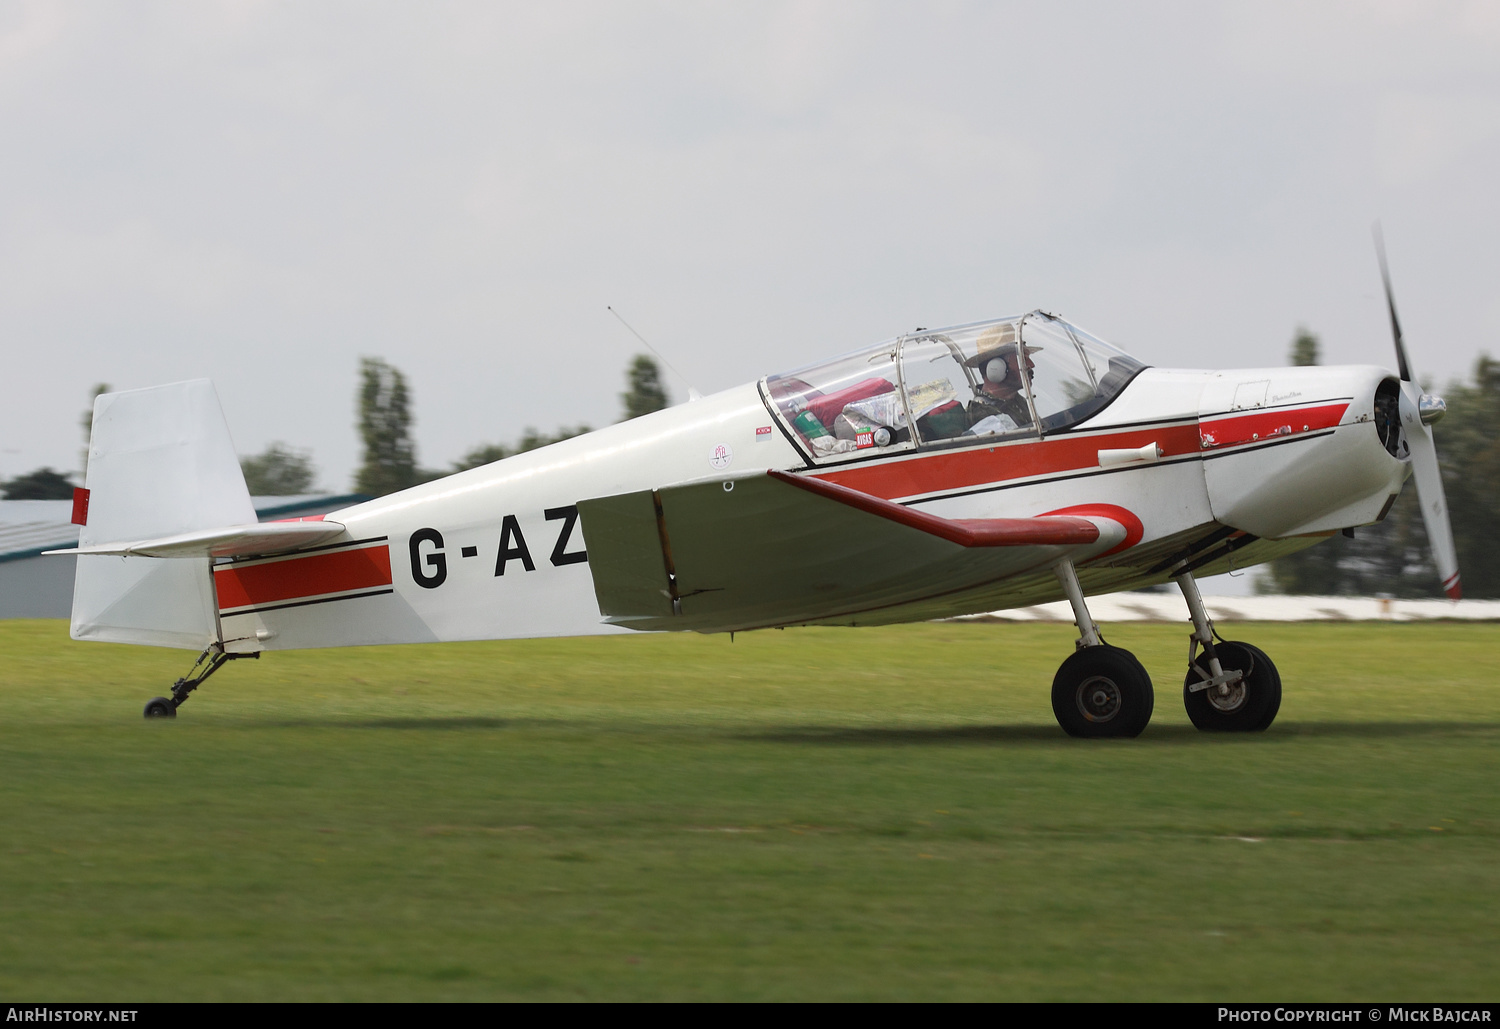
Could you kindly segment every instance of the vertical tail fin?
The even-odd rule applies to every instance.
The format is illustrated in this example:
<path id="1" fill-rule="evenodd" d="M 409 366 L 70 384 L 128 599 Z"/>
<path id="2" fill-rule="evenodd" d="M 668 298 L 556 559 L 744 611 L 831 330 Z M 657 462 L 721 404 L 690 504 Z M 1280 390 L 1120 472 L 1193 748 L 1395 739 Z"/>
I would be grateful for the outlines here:
<path id="1" fill-rule="evenodd" d="M 156 387 L 101 395 L 95 400 L 86 486 L 89 492 L 87 520 L 80 533 L 80 546 L 160 537 L 202 529 L 257 521 L 215 389 L 209 380 L 194 380 Z M 80 556 L 77 561 L 71 631 L 72 638 L 200 649 L 218 638 L 218 618 L 209 558 L 163 559 L 144 557 Z"/>

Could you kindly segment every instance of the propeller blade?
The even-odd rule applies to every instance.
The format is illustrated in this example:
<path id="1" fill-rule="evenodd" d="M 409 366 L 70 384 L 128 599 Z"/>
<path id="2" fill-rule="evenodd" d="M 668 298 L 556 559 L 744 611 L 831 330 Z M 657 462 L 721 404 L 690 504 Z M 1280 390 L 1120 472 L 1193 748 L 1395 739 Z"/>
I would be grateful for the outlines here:
<path id="1" fill-rule="evenodd" d="M 1455 544 L 1432 429 L 1421 418 L 1423 400 L 1435 401 L 1434 406 L 1442 406 L 1439 398 L 1425 398 L 1411 371 L 1395 306 L 1381 228 L 1378 220 L 1373 226 L 1373 234 L 1389 313 L 1401 384 L 1399 414 L 1408 446 L 1419 502 L 1433 557 L 1444 592 L 1455 601 L 1461 599 L 1462 591 Z M 1442 416 L 1439 411 L 1432 419 Z"/>
<path id="2" fill-rule="evenodd" d="M 1434 561 L 1445 593 L 1454 600 L 1462 599 L 1462 591 L 1455 544 L 1439 465 L 1431 427 L 1422 423 L 1420 416 L 1420 389 L 1414 383 L 1403 383 L 1399 405 L 1401 422 L 1408 444 L 1418 497 Z"/>
<path id="3" fill-rule="evenodd" d="M 1383 240 L 1383 235 L 1379 222 L 1373 224 L 1373 234 L 1388 308 L 1400 377 L 1403 382 L 1415 382 L 1404 346 L 1403 338 L 1395 306 Z"/>

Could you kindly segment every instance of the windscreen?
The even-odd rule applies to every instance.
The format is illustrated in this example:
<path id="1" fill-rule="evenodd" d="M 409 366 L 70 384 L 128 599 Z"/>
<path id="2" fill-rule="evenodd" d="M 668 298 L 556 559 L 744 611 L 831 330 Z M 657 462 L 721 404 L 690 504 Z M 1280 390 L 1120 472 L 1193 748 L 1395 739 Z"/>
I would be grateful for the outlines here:
<path id="1" fill-rule="evenodd" d="M 763 380 L 766 396 L 805 451 L 817 461 L 931 445 L 951 446 L 974 442 L 1052 434 L 1082 422 L 1107 404 L 1145 366 L 1120 350 L 1054 316 L 1038 311 L 1026 315 L 937 330 L 921 330 L 855 353 Z"/>
<path id="2" fill-rule="evenodd" d="M 1023 317 L 1019 330 L 1020 344 L 1026 355 L 1031 398 L 1041 433 L 1047 435 L 1083 421 L 1108 404 L 1145 365 L 1117 348 L 1054 316 L 1038 311 Z"/>

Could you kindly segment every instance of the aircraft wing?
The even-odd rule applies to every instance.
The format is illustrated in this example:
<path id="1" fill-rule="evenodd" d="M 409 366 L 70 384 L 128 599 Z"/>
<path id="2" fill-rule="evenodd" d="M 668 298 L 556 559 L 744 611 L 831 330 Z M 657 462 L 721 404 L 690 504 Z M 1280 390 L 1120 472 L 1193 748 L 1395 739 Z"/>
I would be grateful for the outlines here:
<path id="1" fill-rule="evenodd" d="M 328 541 L 344 533 L 344 524 L 325 520 L 257 523 L 194 531 L 148 540 L 110 542 L 44 552 L 50 554 L 141 556 L 161 558 L 238 557 L 277 553 L 311 546 Z"/>
<path id="2" fill-rule="evenodd" d="M 833 620 L 857 625 L 861 614 L 958 591 L 1047 567 L 1064 557 L 1085 557 L 1104 552 L 1126 538 L 1126 528 L 1106 517 L 1052 516 L 1014 519 L 960 520 L 945 519 L 814 478 L 773 471 L 731 478 L 719 478 L 579 502 L 578 506 L 598 602 L 606 621 L 639 629 L 722 631 Z"/>

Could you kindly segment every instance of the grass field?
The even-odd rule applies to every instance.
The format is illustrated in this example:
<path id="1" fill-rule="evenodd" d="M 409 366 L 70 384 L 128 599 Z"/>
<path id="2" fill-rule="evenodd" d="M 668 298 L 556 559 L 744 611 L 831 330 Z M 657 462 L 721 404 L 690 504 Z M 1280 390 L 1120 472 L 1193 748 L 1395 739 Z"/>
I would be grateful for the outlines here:
<path id="1" fill-rule="evenodd" d="M 1110 641 L 1136 651 L 1157 682 L 1156 719 L 1138 741 L 1072 741 L 1055 728 L 1047 688 L 1074 635 L 1071 625 L 934 624 L 881 629 L 533 641 L 278 654 L 229 666 L 194 695 L 175 722 L 143 722 L 140 707 L 186 669 L 192 654 L 70 642 L 61 622 L 0 622 L 0 994 L 11 999 L 875 999 L 1494 1000 L 1500 993 L 1500 625 L 1240 625 L 1231 633 L 1269 651 L 1287 688 L 1280 719 L 1264 736 L 1203 736 L 1189 726 L 1179 696 L 1187 626 L 1108 626 Z"/>

